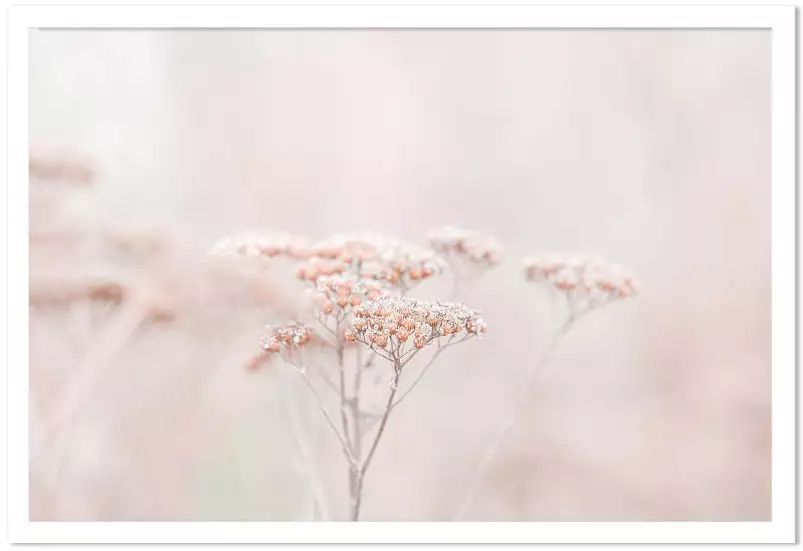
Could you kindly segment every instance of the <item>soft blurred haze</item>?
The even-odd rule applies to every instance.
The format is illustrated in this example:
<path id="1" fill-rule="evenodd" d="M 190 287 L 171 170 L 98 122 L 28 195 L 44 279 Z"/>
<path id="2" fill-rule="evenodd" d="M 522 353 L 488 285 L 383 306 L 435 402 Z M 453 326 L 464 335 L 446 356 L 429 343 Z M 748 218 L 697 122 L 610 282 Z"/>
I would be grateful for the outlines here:
<path id="1" fill-rule="evenodd" d="M 264 280 L 209 272 L 201 256 L 221 235 L 262 228 L 319 238 L 332 233 L 369 230 L 421 243 L 431 228 L 448 224 L 485 231 L 505 243 L 507 262 L 464 290 L 464 301 L 483 312 L 489 335 L 446 352 L 391 420 L 365 485 L 365 520 L 449 520 L 489 438 L 508 413 L 512 397 L 556 325 L 547 296 L 521 277 L 519 257 L 532 253 L 595 253 L 631 269 L 641 279 L 641 295 L 584 318 L 564 341 L 540 379 L 467 518 L 473 520 L 766 520 L 770 518 L 770 31 L 458 30 L 238 30 L 234 31 L 32 30 L 29 45 L 29 133 L 32 155 L 83 162 L 93 171 L 90 186 L 31 181 L 31 517 L 36 520 L 282 520 L 311 518 L 310 494 L 290 428 L 286 397 L 299 406 L 302 423 L 310 433 L 334 519 L 344 516 L 346 490 L 344 461 L 302 383 L 280 367 L 258 374 L 245 373 L 242 362 L 255 351 L 264 325 L 293 313 L 301 286 L 280 262 Z M 138 305 L 170 304 L 165 320 L 132 307 L 112 311 L 84 304 L 39 305 L 33 292 L 100 277 L 137 289 Z M 158 252 L 106 245 L 129 233 L 154 236 Z M 413 295 L 441 297 L 447 284 L 432 280 Z"/>

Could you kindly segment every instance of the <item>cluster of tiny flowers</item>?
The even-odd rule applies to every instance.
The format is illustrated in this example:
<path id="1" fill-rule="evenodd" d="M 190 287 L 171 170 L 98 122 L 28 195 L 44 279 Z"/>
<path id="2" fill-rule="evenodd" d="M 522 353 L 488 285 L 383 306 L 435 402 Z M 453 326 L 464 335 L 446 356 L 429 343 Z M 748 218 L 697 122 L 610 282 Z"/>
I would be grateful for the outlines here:
<path id="1" fill-rule="evenodd" d="M 247 233 L 225 238 L 218 241 L 209 252 L 210 256 L 227 258 L 236 257 L 261 258 L 270 258 L 281 255 L 296 259 L 302 259 L 310 257 L 310 249 L 305 240 L 288 234 L 278 233 L 269 233 L 265 234 L 255 233 Z"/>
<path id="2" fill-rule="evenodd" d="M 362 277 L 380 280 L 403 289 L 409 289 L 421 281 L 443 273 L 448 267 L 447 263 L 433 251 L 407 243 L 397 242 L 395 245 L 384 250 L 376 261 L 368 262 L 363 265 L 360 273 Z"/>
<path id="3" fill-rule="evenodd" d="M 383 349 L 388 347 L 397 353 L 411 339 L 415 348 L 422 348 L 439 337 L 456 335 L 464 332 L 469 336 L 479 336 L 486 332 L 486 326 L 479 313 L 460 304 L 424 301 L 408 298 L 381 297 L 374 301 L 353 309 L 354 318 L 350 328 L 345 331 L 344 335 L 347 341 L 361 343 Z"/>
<path id="4" fill-rule="evenodd" d="M 527 281 L 545 281 L 558 290 L 567 294 L 576 301 L 584 298 L 593 307 L 615 299 L 630 297 L 636 293 L 637 287 L 634 278 L 618 267 L 593 258 L 530 257 L 524 260 L 524 276 Z"/>
<path id="5" fill-rule="evenodd" d="M 348 264 L 354 263 L 358 264 L 379 258 L 381 250 L 387 247 L 391 240 L 378 234 L 364 233 L 362 234 L 337 234 L 314 244 L 311 249 L 312 254 L 321 258 L 336 259 Z"/>
<path id="6" fill-rule="evenodd" d="M 147 320 L 162 323 L 171 322 L 176 319 L 177 314 L 172 302 L 167 299 L 165 295 L 149 292 L 141 288 L 133 288 L 117 281 L 100 279 L 74 284 L 64 282 L 48 285 L 35 285 L 30 288 L 29 297 L 29 303 L 36 307 L 63 307 L 87 301 L 91 303 L 97 303 L 116 308 L 124 303 L 129 304 L 136 303 L 138 307 L 142 309 Z"/>
<path id="7" fill-rule="evenodd" d="M 502 248 L 498 241 L 494 238 L 476 231 L 460 229 L 451 226 L 447 226 L 430 232 L 429 241 L 431 248 L 442 254 L 464 259 L 469 262 L 484 268 L 488 268 L 498 265 L 502 259 Z"/>
<path id="8" fill-rule="evenodd" d="M 443 272 L 448 266 L 434 251 L 401 241 L 374 234 L 345 234 L 335 236 L 311 246 L 312 259 L 298 270 L 298 277 L 314 282 L 320 276 L 348 272 L 353 273 L 362 278 L 378 280 L 405 289 L 412 287 L 415 283 Z"/>
<path id="9" fill-rule="evenodd" d="M 294 352 L 300 348 L 315 341 L 316 336 L 311 326 L 298 323 L 291 323 L 280 326 L 266 326 L 267 334 L 261 339 L 260 346 L 261 352 L 247 363 L 248 370 L 255 370 L 262 364 L 277 355 L 283 355 L 285 359 L 292 361 Z"/>
<path id="10" fill-rule="evenodd" d="M 336 274 L 343 274 L 350 267 L 345 263 L 336 259 L 331 259 L 314 257 L 298 268 L 296 274 L 298 278 L 307 281 L 314 282 L 323 276 L 330 276 Z"/>
<path id="11" fill-rule="evenodd" d="M 278 353 L 284 350 L 291 350 L 296 349 L 308 343 L 313 339 L 315 335 L 311 326 L 305 324 L 295 323 L 291 323 L 281 326 L 267 326 L 268 334 L 261 339 L 261 350 L 272 353 Z"/>
<path id="12" fill-rule="evenodd" d="M 345 275 L 326 275 L 319 277 L 316 281 L 316 288 L 313 295 L 313 300 L 316 307 L 320 312 L 326 315 L 330 314 L 336 310 L 342 311 L 349 307 L 359 306 L 364 300 L 371 301 L 376 299 L 387 290 L 378 281 L 362 279 L 352 274 Z"/>

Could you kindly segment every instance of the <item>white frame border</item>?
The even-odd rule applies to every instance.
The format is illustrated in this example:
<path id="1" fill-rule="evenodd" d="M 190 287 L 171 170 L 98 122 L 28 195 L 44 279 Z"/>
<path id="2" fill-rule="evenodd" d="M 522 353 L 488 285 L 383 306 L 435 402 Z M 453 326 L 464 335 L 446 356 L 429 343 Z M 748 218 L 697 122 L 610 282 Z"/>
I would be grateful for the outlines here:
<path id="1" fill-rule="evenodd" d="M 194 6 L 60 6 L 16 6 L 9 8 L 8 33 L 8 155 L 8 245 L 8 319 L 15 321 L 8 325 L 8 521 L 10 542 L 19 543 L 328 543 L 332 542 L 393 543 L 649 543 L 787 543 L 795 541 L 796 335 L 795 304 L 796 213 L 795 124 L 795 6 L 462 6 L 458 5 Z M 27 187 L 19 184 L 28 181 L 27 82 L 28 29 L 40 27 L 81 28 L 206 28 L 210 27 L 397 28 L 764 28 L 772 31 L 772 425 L 772 522 L 581 523 L 577 522 L 501 523 L 330 523 L 286 522 L 139 523 L 29 522 L 28 517 L 28 385 L 27 372 L 28 358 Z"/>

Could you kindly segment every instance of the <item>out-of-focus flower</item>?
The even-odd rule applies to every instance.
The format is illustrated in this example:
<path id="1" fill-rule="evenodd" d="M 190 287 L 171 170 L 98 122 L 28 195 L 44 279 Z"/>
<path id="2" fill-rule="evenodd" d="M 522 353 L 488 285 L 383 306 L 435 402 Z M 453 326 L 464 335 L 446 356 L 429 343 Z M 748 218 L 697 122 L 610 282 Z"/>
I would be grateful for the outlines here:
<path id="1" fill-rule="evenodd" d="M 167 236 L 167 232 L 153 229 L 129 229 L 115 231 L 109 230 L 105 231 L 102 236 L 108 244 L 113 250 L 139 258 L 151 257 L 163 252 L 168 248 L 169 242 Z"/>
<path id="2" fill-rule="evenodd" d="M 352 263 L 361 264 L 366 261 L 376 259 L 392 240 L 381 235 L 368 233 L 360 234 L 337 234 L 315 243 L 312 247 L 312 254 L 322 258 L 337 259 L 349 264 Z"/>
<path id="3" fill-rule="evenodd" d="M 588 308 L 600 307 L 614 300 L 630 297 L 636 294 L 638 287 L 635 278 L 621 268 L 594 257 L 576 257 L 547 256 L 525 258 L 523 262 L 525 280 L 533 282 L 544 282 L 567 296 L 571 308 L 576 313 Z"/>
<path id="4" fill-rule="evenodd" d="M 86 297 L 90 300 L 115 304 L 120 304 L 126 296 L 130 296 L 131 290 L 124 284 L 114 281 L 94 281 L 88 283 L 85 289 Z"/>
<path id="5" fill-rule="evenodd" d="M 312 258 L 297 269 L 296 274 L 299 279 L 314 282 L 319 278 L 323 276 L 330 276 L 334 274 L 342 274 L 350 267 L 341 260 L 314 257 L 316 258 Z"/>
<path id="6" fill-rule="evenodd" d="M 124 306 L 134 306 L 142 311 L 145 318 L 156 323 L 167 323 L 175 321 L 177 314 L 174 303 L 168 297 L 166 292 L 140 285 L 132 285 L 124 281 L 113 278 L 89 278 L 85 280 L 68 281 L 60 280 L 32 281 L 29 294 L 29 305 L 39 308 L 63 308 L 80 302 L 101 303 L 114 309 Z"/>
<path id="7" fill-rule="evenodd" d="M 297 356 L 299 350 L 303 347 L 316 342 L 317 337 L 311 325 L 298 323 L 290 323 L 280 326 L 266 326 L 267 333 L 261 340 L 260 344 L 261 352 L 247 363 L 248 370 L 258 369 L 263 364 L 272 358 L 277 356 L 300 367 Z"/>
<path id="8" fill-rule="evenodd" d="M 251 232 L 220 239 L 209 252 L 210 256 L 221 258 L 243 257 L 248 258 L 271 258 L 282 255 L 294 259 L 300 259 L 307 258 L 310 254 L 309 246 L 304 239 L 284 233 L 261 233 Z"/>
<path id="9" fill-rule="evenodd" d="M 452 259 L 460 259 L 466 263 L 484 269 L 498 265 L 502 259 L 502 246 L 495 238 L 477 231 L 462 229 L 451 226 L 446 226 L 432 231 L 429 235 L 428 240 L 432 249 Z"/>
<path id="10" fill-rule="evenodd" d="M 410 298 L 381 297 L 376 300 L 354 308 L 354 318 L 350 327 L 343 333 L 347 341 L 358 342 L 381 349 L 387 349 L 397 357 L 401 357 L 406 342 L 411 342 L 415 348 L 421 348 L 441 337 L 456 336 L 462 333 L 465 337 L 480 336 L 486 332 L 486 325 L 478 312 L 456 303 L 423 301 Z"/>
<path id="11" fill-rule="evenodd" d="M 86 163 L 80 160 L 63 156 L 50 155 L 35 153 L 29 153 L 29 174 L 32 178 L 42 182 L 61 182 L 67 184 L 83 186 L 92 184 L 95 177 L 94 170 Z"/>

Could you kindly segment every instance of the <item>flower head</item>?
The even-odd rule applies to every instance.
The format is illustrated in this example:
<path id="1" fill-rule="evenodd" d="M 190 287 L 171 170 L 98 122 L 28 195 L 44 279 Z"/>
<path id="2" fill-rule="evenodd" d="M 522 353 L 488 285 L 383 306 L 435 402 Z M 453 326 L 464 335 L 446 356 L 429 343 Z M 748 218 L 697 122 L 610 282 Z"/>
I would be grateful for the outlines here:
<path id="1" fill-rule="evenodd" d="M 264 362 L 274 357 L 278 356 L 292 363 L 297 364 L 296 357 L 301 348 L 317 341 L 317 337 L 311 326 L 299 323 L 289 323 L 281 326 L 266 326 L 267 333 L 261 340 L 260 344 L 261 352 L 249 362 L 248 367 L 251 371 L 257 368 Z"/>
<path id="2" fill-rule="evenodd" d="M 443 272 L 447 267 L 447 263 L 432 250 L 398 240 L 375 234 L 340 234 L 314 244 L 311 249 L 314 256 L 306 265 L 300 268 L 298 274 L 300 278 L 314 281 L 322 275 L 330 275 L 334 273 L 353 273 L 364 279 L 373 279 L 406 290 L 423 280 Z"/>
<path id="3" fill-rule="evenodd" d="M 330 276 L 334 274 L 342 274 L 347 271 L 348 265 L 340 260 L 316 257 L 313 257 L 297 269 L 296 274 L 299 279 L 312 282 L 316 282 L 318 278 L 325 276 Z"/>
<path id="4" fill-rule="evenodd" d="M 258 233 L 253 232 L 236 235 L 219 240 L 209 252 L 210 256 L 224 258 L 240 257 L 247 258 L 271 258 L 281 255 L 296 259 L 307 258 L 310 254 L 309 247 L 304 239 L 281 233 Z"/>
<path id="5" fill-rule="evenodd" d="M 389 240 L 381 235 L 366 233 L 361 234 L 337 234 L 316 243 L 312 246 L 312 254 L 322 258 L 337 259 L 348 264 L 353 263 L 360 264 L 366 261 L 376 259 L 379 255 L 380 251 Z"/>
<path id="6" fill-rule="evenodd" d="M 346 312 L 350 309 L 358 306 L 365 301 L 371 301 L 388 292 L 387 288 L 380 282 L 374 280 L 361 278 L 353 274 L 320 275 L 315 281 L 316 287 L 312 293 L 314 305 L 319 312 L 326 315 L 336 312 Z"/>
<path id="7" fill-rule="evenodd" d="M 564 293 L 568 298 L 570 307 L 574 313 L 601 306 L 615 300 L 633 296 L 637 291 L 637 284 L 635 278 L 618 267 L 592 257 L 577 257 L 571 258 L 555 256 L 529 257 L 524 259 L 524 276 L 527 281 L 546 283 L 559 292 Z"/>
<path id="8" fill-rule="evenodd" d="M 405 346 L 409 343 L 420 349 L 441 337 L 455 337 L 462 334 L 465 338 L 482 335 L 487 329 L 478 312 L 457 303 L 423 301 L 410 298 L 381 297 L 376 300 L 353 309 L 354 318 L 350 328 L 345 331 L 346 341 L 357 342 L 380 349 L 386 349 L 394 357 L 398 359 L 403 355 Z"/>
<path id="9" fill-rule="evenodd" d="M 432 249 L 451 258 L 459 259 L 468 264 L 481 269 L 486 269 L 498 265 L 502 259 L 502 249 L 500 244 L 495 238 L 477 231 L 461 229 L 450 226 L 446 226 L 433 231 L 429 234 L 429 242 Z"/>

